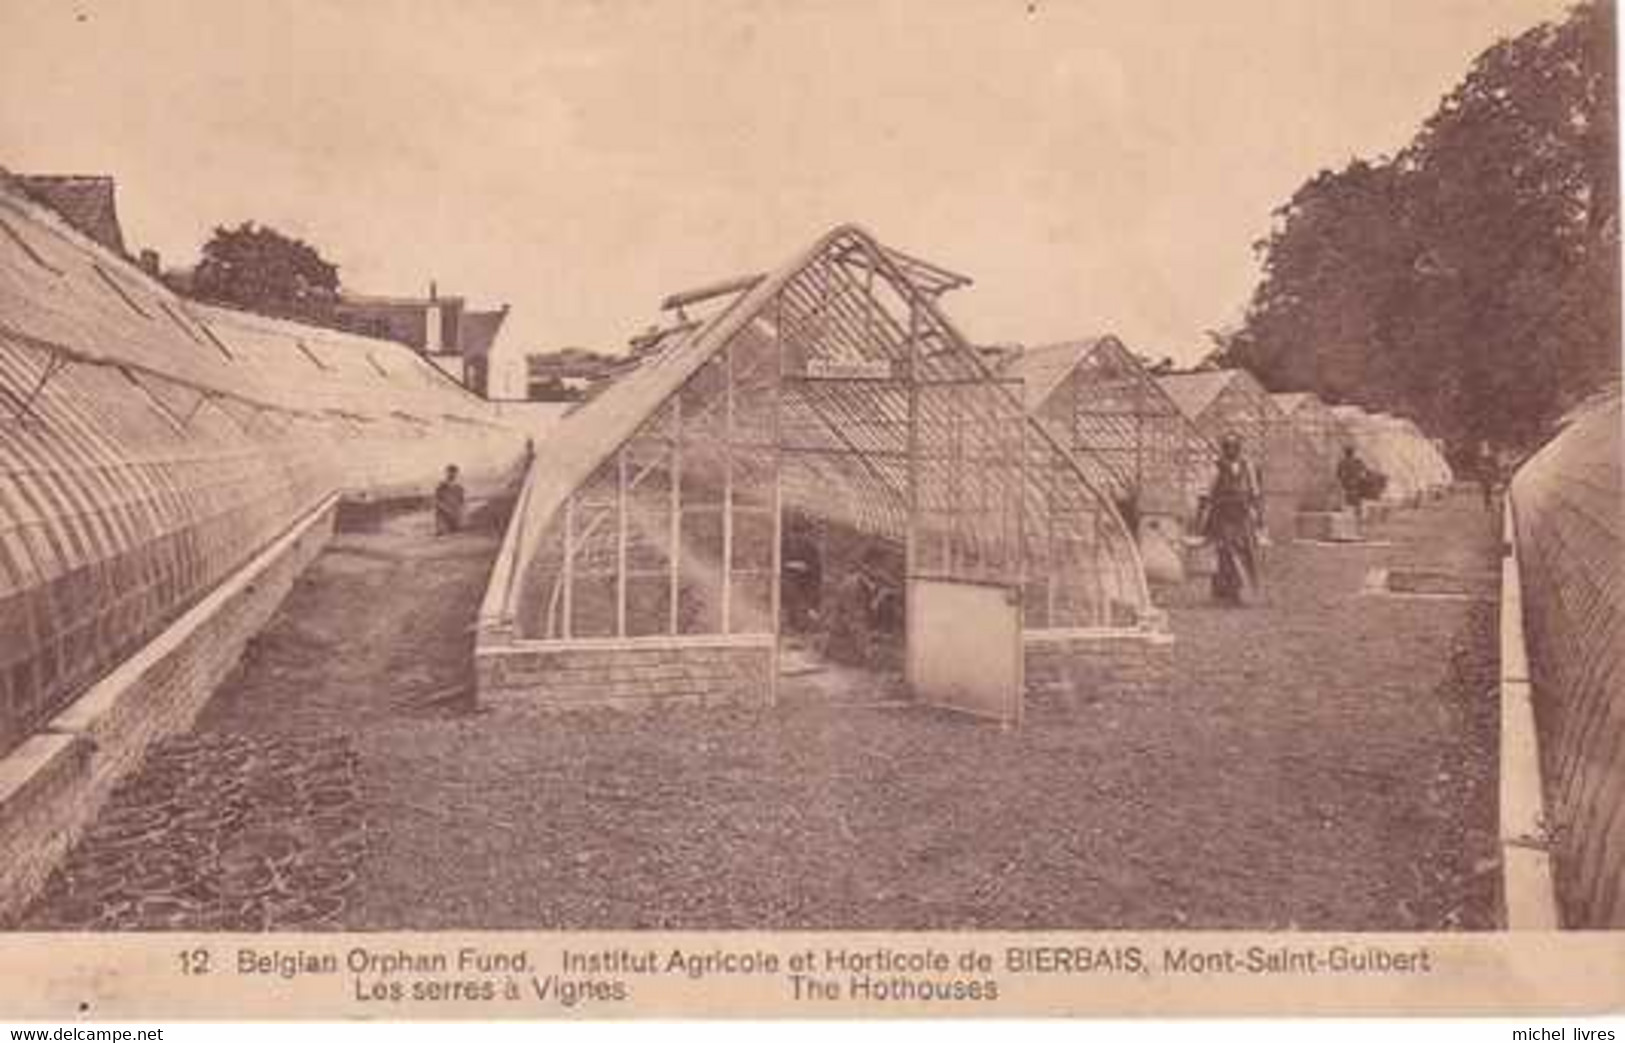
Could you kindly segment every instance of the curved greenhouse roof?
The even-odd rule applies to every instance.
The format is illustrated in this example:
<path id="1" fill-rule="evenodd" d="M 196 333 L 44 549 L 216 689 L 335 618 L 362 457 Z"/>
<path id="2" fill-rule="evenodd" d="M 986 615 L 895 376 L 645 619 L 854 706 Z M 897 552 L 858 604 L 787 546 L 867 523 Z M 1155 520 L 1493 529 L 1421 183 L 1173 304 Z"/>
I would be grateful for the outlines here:
<path id="1" fill-rule="evenodd" d="M 1345 436 L 1365 463 L 1385 475 L 1388 480 L 1382 499 L 1396 502 L 1408 501 L 1445 488 L 1452 480 L 1451 471 L 1437 445 L 1423 434 L 1412 421 L 1381 413 L 1369 413 L 1355 406 L 1335 406 L 1331 411 L 1342 423 Z"/>
<path id="2" fill-rule="evenodd" d="M 1516 472 L 1509 487 L 1523 599 L 1523 624 L 1528 653 L 1560 902 L 1569 927 L 1625 927 L 1625 724 L 1625 531 L 1621 476 L 1621 404 L 1617 390 L 1578 410 L 1564 429 Z"/>
<path id="3" fill-rule="evenodd" d="M 331 494 L 351 490 L 373 495 L 425 491 L 447 463 L 458 463 L 474 488 L 505 480 L 523 450 L 525 436 L 406 347 L 195 304 L 180 297 L 29 199 L 0 172 L 0 684 L 0 750 L 17 743 L 90 683 Z"/>

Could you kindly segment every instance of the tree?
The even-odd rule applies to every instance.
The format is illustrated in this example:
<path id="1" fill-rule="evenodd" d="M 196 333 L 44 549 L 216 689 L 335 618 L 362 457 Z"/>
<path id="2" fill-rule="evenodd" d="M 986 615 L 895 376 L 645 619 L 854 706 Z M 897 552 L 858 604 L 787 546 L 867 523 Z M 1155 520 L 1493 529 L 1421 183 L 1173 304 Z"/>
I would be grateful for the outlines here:
<path id="1" fill-rule="evenodd" d="M 1223 345 L 1227 360 L 1251 367 L 1270 387 L 1314 389 L 1329 397 L 1415 417 L 1459 445 L 1484 439 L 1510 445 L 1529 443 L 1569 404 L 1619 375 L 1617 125 L 1612 2 L 1586 0 L 1558 24 L 1545 23 L 1483 52 L 1402 153 L 1313 177 L 1277 212 L 1274 232 L 1258 246 L 1265 269 L 1242 328 Z"/>
<path id="2" fill-rule="evenodd" d="M 203 248 L 202 259 L 195 272 L 193 290 L 200 298 L 265 314 L 319 322 L 330 322 L 339 286 L 338 267 L 324 259 L 313 246 L 271 228 L 246 221 L 235 228 L 218 227 Z"/>
<path id="3" fill-rule="evenodd" d="M 1417 246 L 1407 227 L 1397 175 L 1392 163 L 1356 161 L 1340 172 L 1323 172 L 1302 187 L 1276 214 L 1276 230 L 1258 248 L 1263 255 L 1265 278 L 1256 290 L 1243 328 L 1227 337 L 1222 345 L 1225 361 L 1244 363 L 1274 387 L 1311 387 L 1340 400 L 1382 383 L 1382 367 L 1375 363 L 1384 346 L 1384 323 L 1401 291 Z"/>

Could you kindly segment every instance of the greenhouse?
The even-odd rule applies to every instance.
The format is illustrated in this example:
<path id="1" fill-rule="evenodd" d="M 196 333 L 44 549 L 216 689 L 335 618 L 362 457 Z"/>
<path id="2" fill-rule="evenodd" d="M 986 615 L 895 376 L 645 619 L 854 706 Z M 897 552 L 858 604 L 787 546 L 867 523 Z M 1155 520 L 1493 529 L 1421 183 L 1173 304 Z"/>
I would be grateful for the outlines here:
<path id="1" fill-rule="evenodd" d="M 1331 411 L 1343 426 L 1347 441 L 1367 465 L 1384 475 L 1387 480 L 1381 500 L 1397 503 L 1414 503 L 1447 487 L 1452 479 L 1450 469 L 1436 445 L 1410 421 L 1381 413 L 1370 413 L 1356 406 L 1334 406 Z"/>
<path id="2" fill-rule="evenodd" d="M 1334 468 L 1346 442 L 1343 426 L 1331 409 L 1320 397 L 1312 392 L 1272 393 L 1271 397 L 1295 430 L 1303 436 L 1322 465 Z"/>
<path id="3" fill-rule="evenodd" d="M 1118 338 L 1108 335 L 1023 350 L 1005 360 L 1003 375 L 1023 381 L 1027 409 L 1058 434 L 1081 459 L 1098 461 L 1105 472 L 1103 484 L 1132 517 L 1162 516 L 1183 519 L 1194 517 L 1198 500 L 1211 478 L 1215 448 Z"/>
<path id="4" fill-rule="evenodd" d="M 856 628 L 857 659 L 874 666 L 895 654 L 914 698 L 1007 722 L 1019 721 L 1027 672 L 1044 673 L 1057 657 L 1098 664 L 1101 677 L 1132 685 L 1147 648 L 1165 641 L 1133 540 L 1111 500 L 1102 463 L 1073 453 L 1023 412 L 1019 386 L 998 376 L 946 318 L 938 299 L 968 279 L 881 245 L 859 228 L 836 228 L 774 273 L 737 279 L 667 299 L 678 321 L 660 351 L 569 419 L 548 442 L 528 482 L 486 595 L 477 660 L 482 697 L 531 699 L 552 706 L 774 700 L 780 637 L 811 631 L 836 656 L 837 628 Z M 866 589 L 853 609 L 851 585 Z"/>
<path id="5" fill-rule="evenodd" d="M 1625 772 L 1620 771 L 1620 752 L 1625 746 L 1625 548 L 1621 528 L 1621 409 L 1616 389 L 1574 411 L 1559 434 L 1519 469 L 1511 482 L 1509 502 L 1522 594 L 1522 615 L 1545 795 L 1545 818 L 1553 846 L 1557 895 L 1566 927 L 1625 928 Z"/>
<path id="6" fill-rule="evenodd" d="M 1414 445 L 1419 468 L 1426 493 L 1436 495 L 1446 490 L 1454 480 L 1453 472 L 1445 456 L 1441 440 L 1429 437 L 1415 422 L 1407 418 L 1399 418 L 1399 425 Z"/>
<path id="7" fill-rule="evenodd" d="M 71 229 L 55 215 L 33 204 L 0 173 L 0 460 L 0 750 L 10 749 L 261 549 L 337 494 L 384 495 L 427 491 L 447 463 L 458 463 L 473 493 L 493 488 L 515 476 L 525 436 L 496 422 L 487 404 L 468 394 L 404 346 L 206 307 L 178 298 L 136 266 Z"/>
<path id="8" fill-rule="evenodd" d="M 1297 512 L 1305 508 L 1320 509 L 1333 497 L 1331 476 L 1309 441 L 1299 432 L 1262 385 L 1245 370 L 1233 369 L 1172 374 L 1156 378 L 1159 384 L 1199 430 L 1216 445 L 1226 434 L 1239 437 L 1244 454 L 1258 467 L 1265 498 L 1265 521 L 1272 538 L 1288 539 L 1294 531 Z"/>

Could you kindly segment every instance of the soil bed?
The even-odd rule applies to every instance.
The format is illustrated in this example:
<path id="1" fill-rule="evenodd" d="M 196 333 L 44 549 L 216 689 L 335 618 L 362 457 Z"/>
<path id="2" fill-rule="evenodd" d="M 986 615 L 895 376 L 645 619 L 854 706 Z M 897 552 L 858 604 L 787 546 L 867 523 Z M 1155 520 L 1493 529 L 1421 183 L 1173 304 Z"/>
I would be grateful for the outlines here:
<path id="1" fill-rule="evenodd" d="M 477 710 L 468 699 L 472 618 L 498 537 L 493 529 L 436 540 L 422 514 L 388 521 L 379 533 L 341 537 L 306 578 L 198 727 L 197 743 L 243 742 L 355 751 L 354 816 L 365 839 L 301 873 L 275 865 L 279 902 L 317 904 L 320 924 L 356 928 L 1220 928 L 1400 930 L 1492 927 L 1497 906 L 1495 608 L 1491 601 L 1362 598 L 1361 579 L 1370 568 L 1421 568 L 1473 575 L 1493 570 L 1497 535 L 1467 496 L 1403 513 L 1373 528 L 1384 546 L 1365 549 L 1294 544 L 1269 549 L 1265 603 L 1231 611 L 1208 605 L 1201 579 L 1164 593 L 1177 636 L 1172 686 L 1154 699 L 1082 698 L 1065 707 L 1036 700 L 1024 728 L 1009 732 L 882 699 L 787 698 L 776 709 L 546 715 L 523 708 Z M 248 813 L 271 796 L 223 772 L 211 781 Z M 347 789 L 322 784 L 301 789 L 309 814 Z M 72 904 L 60 888 L 33 921 L 62 923 L 51 902 Z M 234 887 L 263 884 L 252 867 L 233 871 Z M 174 907 L 152 904 L 152 919 L 173 923 Z M 105 822 L 74 857 L 92 858 Z M 131 925 L 79 910 L 95 926 Z M 154 849 L 179 844 L 171 823 Z"/>

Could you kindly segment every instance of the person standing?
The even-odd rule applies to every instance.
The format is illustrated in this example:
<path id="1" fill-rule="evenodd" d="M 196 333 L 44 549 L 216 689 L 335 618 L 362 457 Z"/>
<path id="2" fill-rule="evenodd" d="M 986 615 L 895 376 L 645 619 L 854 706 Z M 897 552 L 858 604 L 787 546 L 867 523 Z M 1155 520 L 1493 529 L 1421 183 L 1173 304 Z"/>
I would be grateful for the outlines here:
<path id="1" fill-rule="evenodd" d="M 1336 468 L 1336 478 L 1343 494 L 1344 506 L 1353 509 L 1358 520 L 1368 484 L 1368 472 L 1365 464 L 1356 453 L 1353 445 L 1346 445 Z"/>
<path id="2" fill-rule="evenodd" d="M 1482 442 L 1479 449 L 1477 465 L 1478 479 L 1480 484 L 1484 508 L 1486 512 L 1493 510 L 1496 492 L 1501 482 L 1501 468 L 1498 453 L 1486 442 Z"/>
<path id="3" fill-rule="evenodd" d="M 1261 506 L 1259 481 L 1251 463 L 1243 456 L 1240 438 L 1232 434 L 1222 437 L 1214 479 L 1207 496 L 1207 534 L 1215 548 L 1217 566 L 1212 582 L 1213 598 L 1224 604 L 1242 604 L 1244 591 L 1257 591 L 1257 523 Z"/>
<path id="4" fill-rule="evenodd" d="M 447 465 L 444 477 L 435 490 L 433 499 L 435 530 L 436 536 L 459 531 L 462 526 L 465 494 L 459 479 L 459 468 L 454 465 Z"/>

